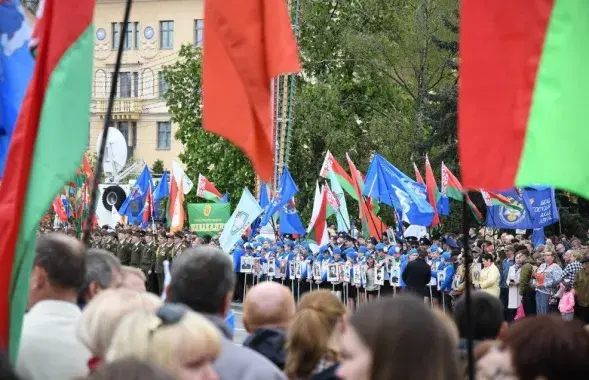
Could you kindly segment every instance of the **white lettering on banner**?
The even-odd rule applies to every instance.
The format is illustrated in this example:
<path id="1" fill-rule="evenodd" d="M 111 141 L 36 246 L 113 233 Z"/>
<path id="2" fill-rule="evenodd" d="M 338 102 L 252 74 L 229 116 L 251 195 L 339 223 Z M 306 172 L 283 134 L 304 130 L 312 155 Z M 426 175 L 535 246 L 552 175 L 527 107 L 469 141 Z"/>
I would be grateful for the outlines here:
<path id="1" fill-rule="evenodd" d="M 552 213 L 552 203 L 551 198 L 547 198 L 542 200 L 538 206 L 531 207 L 536 217 L 539 217 L 539 223 L 542 224 L 552 221 L 553 218 Z"/>

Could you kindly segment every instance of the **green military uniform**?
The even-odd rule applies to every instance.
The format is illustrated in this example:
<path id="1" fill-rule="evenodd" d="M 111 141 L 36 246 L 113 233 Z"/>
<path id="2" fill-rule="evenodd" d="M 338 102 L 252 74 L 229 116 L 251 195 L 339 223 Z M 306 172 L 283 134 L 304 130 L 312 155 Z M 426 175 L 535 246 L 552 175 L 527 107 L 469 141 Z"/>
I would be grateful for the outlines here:
<path id="1" fill-rule="evenodd" d="M 140 268 L 143 251 L 143 246 L 140 241 L 136 243 L 131 243 L 130 248 L 130 263 L 129 265 L 133 267 Z"/>
<path id="2" fill-rule="evenodd" d="M 154 271 L 156 274 L 158 281 L 158 291 L 160 295 L 163 290 L 164 280 L 164 261 L 170 259 L 169 255 L 170 249 L 169 245 L 164 243 L 165 244 L 159 244 L 156 249 L 155 261 L 154 266 Z"/>
<path id="3" fill-rule="evenodd" d="M 131 252 L 132 244 L 129 240 L 124 240 L 119 246 L 117 251 L 117 255 L 122 265 L 128 266 L 131 262 Z"/>
<path id="4" fill-rule="evenodd" d="M 148 242 L 143 247 L 141 259 L 141 268 L 147 278 L 148 274 L 149 276 L 149 271 L 154 269 L 156 258 L 156 246 L 154 242 Z"/>

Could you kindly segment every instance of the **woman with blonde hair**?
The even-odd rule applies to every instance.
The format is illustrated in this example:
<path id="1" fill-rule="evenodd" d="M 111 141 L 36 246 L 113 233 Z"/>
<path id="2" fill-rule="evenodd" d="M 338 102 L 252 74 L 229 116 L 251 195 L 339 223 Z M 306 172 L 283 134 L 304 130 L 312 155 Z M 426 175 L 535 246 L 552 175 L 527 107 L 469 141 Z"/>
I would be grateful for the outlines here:
<path id="1" fill-rule="evenodd" d="M 327 290 L 319 290 L 304 295 L 300 301 L 296 312 L 292 321 L 287 340 L 287 355 L 285 370 L 287 377 L 292 380 L 337 379 L 335 372 L 339 363 L 340 342 L 344 327 L 344 320 L 347 310 L 345 306 L 340 299 Z"/>
<path id="2" fill-rule="evenodd" d="M 202 316 L 190 310 L 186 306 L 178 304 L 166 304 L 155 311 L 140 311 L 127 315 L 121 322 L 116 330 L 106 357 L 108 363 L 125 357 L 132 357 L 158 365 L 170 371 L 180 380 L 217 380 L 218 376 L 213 368 L 213 362 L 219 355 L 221 348 L 219 331 L 214 325 Z"/>
<path id="3" fill-rule="evenodd" d="M 158 297 L 150 293 L 143 292 L 139 292 L 129 289 L 119 288 L 117 289 L 108 289 L 101 292 L 95 297 L 91 301 L 83 311 L 77 332 L 78 337 L 91 352 L 93 357 L 88 364 L 91 371 L 97 368 L 103 360 L 110 345 L 114 332 L 122 318 L 129 313 L 141 310 L 152 311 L 161 306 L 162 302 Z"/>

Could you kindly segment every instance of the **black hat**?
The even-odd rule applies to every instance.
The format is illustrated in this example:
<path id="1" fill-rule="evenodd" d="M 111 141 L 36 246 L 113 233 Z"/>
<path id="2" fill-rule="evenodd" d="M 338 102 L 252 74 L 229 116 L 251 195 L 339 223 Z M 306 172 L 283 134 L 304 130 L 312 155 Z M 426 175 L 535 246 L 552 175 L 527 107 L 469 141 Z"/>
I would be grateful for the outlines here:
<path id="1" fill-rule="evenodd" d="M 378 244 L 378 239 L 375 237 L 371 237 L 370 240 L 371 244 L 375 245 Z"/>
<path id="2" fill-rule="evenodd" d="M 137 232 L 137 236 L 144 236 L 146 235 L 146 231 L 144 230 L 140 230 Z"/>
<path id="3" fill-rule="evenodd" d="M 104 230 L 108 230 L 109 229 L 109 225 L 103 225 L 101 228 Z"/>
<path id="4" fill-rule="evenodd" d="M 177 231 L 174 233 L 174 237 L 179 238 L 184 238 L 184 233 L 181 231 Z"/>
<path id="5" fill-rule="evenodd" d="M 349 235 L 346 235 L 345 238 L 346 241 L 355 241 L 355 239 Z"/>
<path id="6" fill-rule="evenodd" d="M 285 239 L 293 240 L 293 238 L 292 234 L 284 234 L 283 237 Z"/>
<path id="7" fill-rule="evenodd" d="M 338 232 L 337 236 L 342 238 L 346 238 L 348 235 L 345 231 L 341 231 L 339 232 Z"/>
<path id="8" fill-rule="evenodd" d="M 426 238 L 425 236 L 420 239 L 419 240 L 419 244 L 422 245 L 429 245 L 427 246 L 431 245 L 431 243 L 428 238 Z"/>

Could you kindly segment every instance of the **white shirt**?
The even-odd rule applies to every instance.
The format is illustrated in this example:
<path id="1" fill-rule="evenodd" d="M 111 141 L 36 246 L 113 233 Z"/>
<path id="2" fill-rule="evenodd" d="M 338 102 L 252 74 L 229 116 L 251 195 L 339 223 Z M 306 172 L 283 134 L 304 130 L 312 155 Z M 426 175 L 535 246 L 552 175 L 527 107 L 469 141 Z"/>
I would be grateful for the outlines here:
<path id="1" fill-rule="evenodd" d="M 36 303 L 24 317 L 20 347 L 16 365 L 16 372 L 22 380 L 66 380 L 78 377 L 85 377 L 88 372 L 87 362 L 91 357 L 91 353 L 76 336 L 76 329 L 81 316 L 81 312 L 78 306 L 72 303 L 54 300 L 47 300 Z"/>

